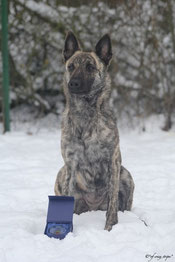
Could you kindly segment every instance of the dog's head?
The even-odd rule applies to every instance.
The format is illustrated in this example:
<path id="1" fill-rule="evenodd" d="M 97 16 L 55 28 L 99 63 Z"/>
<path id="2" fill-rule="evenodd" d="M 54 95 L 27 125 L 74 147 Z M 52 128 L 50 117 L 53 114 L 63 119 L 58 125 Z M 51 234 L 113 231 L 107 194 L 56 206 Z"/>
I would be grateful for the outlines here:
<path id="1" fill-rule="evenodd" d="M 71 94 L 84 95 L 93 95 L 104 86 L 104 80 L 106 71 L 110 61 L 112 57 L 112 52 L 111 41 L 109 35 L 105 35 L 100 39 L 96 45 L 94 52 L 82 52 L 79 43 L 75 36 L 72 32 L 68 32 L 65 40 L 65 44 L 63 54 L 65 63 L 66 71 L 65 79 L 67 84 L 68 90 Z"/>

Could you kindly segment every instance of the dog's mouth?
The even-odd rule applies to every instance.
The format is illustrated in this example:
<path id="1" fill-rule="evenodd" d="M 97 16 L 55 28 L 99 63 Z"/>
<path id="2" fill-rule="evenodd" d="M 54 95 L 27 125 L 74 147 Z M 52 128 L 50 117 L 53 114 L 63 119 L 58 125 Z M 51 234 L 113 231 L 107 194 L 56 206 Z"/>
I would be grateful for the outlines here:
<path id="1" fill-rule="evenodd" d="M 91 89 L 90 88 L 86 89 L 82 88 L 84 87 L 79 88 L 75 88 L 69 87 L 69 89 L 70 93 L 80 95 L 85 95 L 90 93 Z"/>

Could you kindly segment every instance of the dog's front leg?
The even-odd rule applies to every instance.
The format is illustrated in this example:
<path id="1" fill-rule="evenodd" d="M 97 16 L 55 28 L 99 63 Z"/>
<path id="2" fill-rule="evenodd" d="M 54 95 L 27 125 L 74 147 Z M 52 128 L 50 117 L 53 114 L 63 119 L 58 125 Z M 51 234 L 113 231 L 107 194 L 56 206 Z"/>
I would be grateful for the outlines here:
<path id="1" fill-rule="evenodd" d="M 106 221 L 105 230 L 106 230 L 110 231 L 112 228 L 112 226 L 118 223 L 118 201 L 119 183 L 120 174 L 121 160 L 120 151 L 119 146 L 116 146 L 112 159 L 111 174 L 109 182 L 108 203 L 107 211 L 106 216 Z"/>

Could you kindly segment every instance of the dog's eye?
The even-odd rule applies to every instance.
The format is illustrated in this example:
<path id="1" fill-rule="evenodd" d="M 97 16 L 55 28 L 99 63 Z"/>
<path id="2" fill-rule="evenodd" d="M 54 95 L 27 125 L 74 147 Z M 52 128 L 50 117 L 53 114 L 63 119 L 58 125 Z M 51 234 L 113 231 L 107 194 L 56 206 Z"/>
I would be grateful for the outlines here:
<path id="1" fill-rule="evenodd" d="M 68 69 L 71 73 L 75 68 L 75 67 L 73 63 L 72 62 L 69 66 L 68 64 Z"/>
<path id="2" fill-rule="evenodd" d="M 95 70 L 95 66 L 92 64 L 88 63 L 86 66 L 86 70 L 89 72 L 93 72 L 91 71 Z"/>

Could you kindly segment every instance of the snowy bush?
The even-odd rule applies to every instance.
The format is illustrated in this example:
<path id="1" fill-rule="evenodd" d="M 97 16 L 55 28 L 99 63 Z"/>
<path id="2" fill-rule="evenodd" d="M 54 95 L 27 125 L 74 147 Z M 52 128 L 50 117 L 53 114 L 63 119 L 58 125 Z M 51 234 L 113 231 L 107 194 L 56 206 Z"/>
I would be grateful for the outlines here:
<path id="1" fill-rule="evenodd" d="M 142 118 L 154 113 L 158 114 L 163 113 L 165 116 L 165 122 L 164 129 L 168 130 L 172 124 L 172 116 L 174 112 L 175 96 L 175 2 L 172 0 L 162 1 L 164 0 L 153 1 L 149 0 L 115 1 L 111 1 L 112 5 L 106 1 L 84 1 L 73 1 L 73 4 L 66 5 L 67 1 L 54 1 L 40 0 L 36 1 L 32 0 L 11 0 L 9 4 L 9 40 L 11 76 L 11 102 L 12 106 L 23 103 L 30 104 L 44 113 L 53 112 L 57 114 L 61 113 L 64 102 L 64 97 L 62 93 L 62 80 L 64 69 L 62 58 L 62 50 L 66 31 L 71 29 L 76 34 L 79 39 L 83 49 L 88 50 L 93 49 L 97 41 L 105 32 L 111 35 L 113 46 L 113 60 L 110 66 L 110 70 L 112 81 L 112 97 L 111 102 L 119 118 L 137 116 Z"/>

